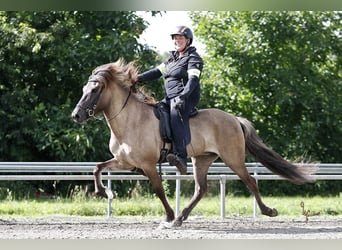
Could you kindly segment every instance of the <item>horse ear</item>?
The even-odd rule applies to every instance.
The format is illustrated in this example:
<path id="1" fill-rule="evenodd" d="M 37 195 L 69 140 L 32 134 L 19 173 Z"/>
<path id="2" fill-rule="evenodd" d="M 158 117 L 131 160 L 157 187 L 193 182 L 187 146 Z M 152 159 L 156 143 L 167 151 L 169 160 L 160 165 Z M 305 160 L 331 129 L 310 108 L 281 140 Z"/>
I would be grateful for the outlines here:
<path id="1" fill-rule="evenodd" d="M 121 57 L 114 63 L 116 64 L 120 67 L 123 67 L 125 64 L 126 66 L 126 64 L 125 60 Z"/>

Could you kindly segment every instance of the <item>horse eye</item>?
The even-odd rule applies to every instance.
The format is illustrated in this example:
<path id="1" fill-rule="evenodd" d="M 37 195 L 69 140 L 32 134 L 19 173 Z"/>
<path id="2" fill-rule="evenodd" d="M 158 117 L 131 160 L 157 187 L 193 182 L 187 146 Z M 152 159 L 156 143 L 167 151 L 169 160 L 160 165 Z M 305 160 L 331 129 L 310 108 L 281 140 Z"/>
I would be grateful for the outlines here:
<path id="1" fill-rule="evenodd" d="M 95 87 L 99 84 L 97 81 L 94 81 L 93 84 L 94 87 L 91 91 L 91 93 L 96 93 L 98 88 Z"/>

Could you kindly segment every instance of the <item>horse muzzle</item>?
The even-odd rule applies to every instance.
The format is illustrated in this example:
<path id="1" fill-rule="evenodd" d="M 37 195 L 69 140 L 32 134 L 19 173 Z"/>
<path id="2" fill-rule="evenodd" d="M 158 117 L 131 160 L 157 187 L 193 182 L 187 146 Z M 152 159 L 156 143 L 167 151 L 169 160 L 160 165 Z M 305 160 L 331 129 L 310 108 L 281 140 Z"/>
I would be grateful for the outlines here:
<path id="1" fill-rule="evenodd" d="M 78 123 L 82 123 L 86 122 L 89 118 L 89 116 L 87 112 L 84 111 L 86 110 L 81 109 L 78 107 L 76 107 L 73 111 L 71 115 L 72 118 L 74 122 Z"/>

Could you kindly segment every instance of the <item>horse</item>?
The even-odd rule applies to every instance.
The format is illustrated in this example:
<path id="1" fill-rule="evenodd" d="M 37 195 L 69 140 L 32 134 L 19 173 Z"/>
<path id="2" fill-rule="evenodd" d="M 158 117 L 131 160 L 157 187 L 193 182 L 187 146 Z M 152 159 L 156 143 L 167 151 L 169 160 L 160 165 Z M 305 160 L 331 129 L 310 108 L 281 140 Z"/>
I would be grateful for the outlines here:
<path id="1" fill-rule="evenodd" d="M 95 194 L 105 198 L 113 199 L 113 192 L 103 185 L 101 175 L 102 170 L 114 171 L 125 170 L 139 170 L 148 177 L 154 191 L 159 198 L 164 208 L 166 216 L 166 222 L 172 226 L 179 227 L 188 217 L 190 213 L 202 198 L 207 191 L 207 176 L 208 170 L 212 163 L 219 158 L 233 170 L 254 195 L 262 215 L 273 217 L 278 215 L 277 209 L 266 206 L 263 202 L 255 180 L 248 172 L 245 165 L 245 149 L 260 162 L 274 173 L 283 177 L 295 184 L 301 184 L 314 181 L 313 174 L 315 170 L 313 166 L 292 163 L 286 160 L 264 143 L 257 133 L 252 123 L 244 118 L 235 116 L 219 109 L 211 108 L 199 110 L 198 114 L 190 119 L 191 141 L 187 146 L 188 157 L 192 159 L 195 188 L 193 196 L 188 204 L 177 217 L 169 204 L 159 175 L 156 167 L 163 144 L 159 131 L 159 122 L 154 113 L 156 102 L 151 96 L 138 89 L 136 85 L 138 70 L 134 62 L 127 63 L 121 58 L 115 62 L 102 65 L 95 68 L 89 78 L 87 83 L 83 88 L 83 94 L 72 113 L 72 119 L 77 123 L 84 123 L 99 114 L 103 114 L 111 133 L 109 145 L 113 158 L 104 162 L 97 164 L 93 171 L 95 188 Z"/>

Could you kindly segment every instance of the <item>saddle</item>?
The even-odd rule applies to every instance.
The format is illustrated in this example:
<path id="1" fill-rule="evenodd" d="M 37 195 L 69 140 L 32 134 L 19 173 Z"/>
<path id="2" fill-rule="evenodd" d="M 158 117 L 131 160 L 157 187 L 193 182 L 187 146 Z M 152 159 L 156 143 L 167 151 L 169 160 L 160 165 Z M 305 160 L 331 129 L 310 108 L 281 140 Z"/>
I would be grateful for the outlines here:
<path id="1" fill-rule="evenodd" d="M 161 102 L 158 102 L 154 108 L 153 110 L 156 117 L 160 122 L 159 130 L 161 138 L 162 138 L 163 142 L 163 147 L 161 150 L 160 157 L 158 162 L 161 163 L 166 161 L 166 157 L 168 153 L 172 150 L 172 144 L 173 138 L 171 129 L 170 118 L 170 111 L 168 107 L 165 103 Z M 198 109 L 195 107 L 191 112 L 189 116 L 190 117 L 196 116 L 198 113 Z M 171 143 L 171 147 L 169 150 L 165 148 L 166 143 Z"/>

